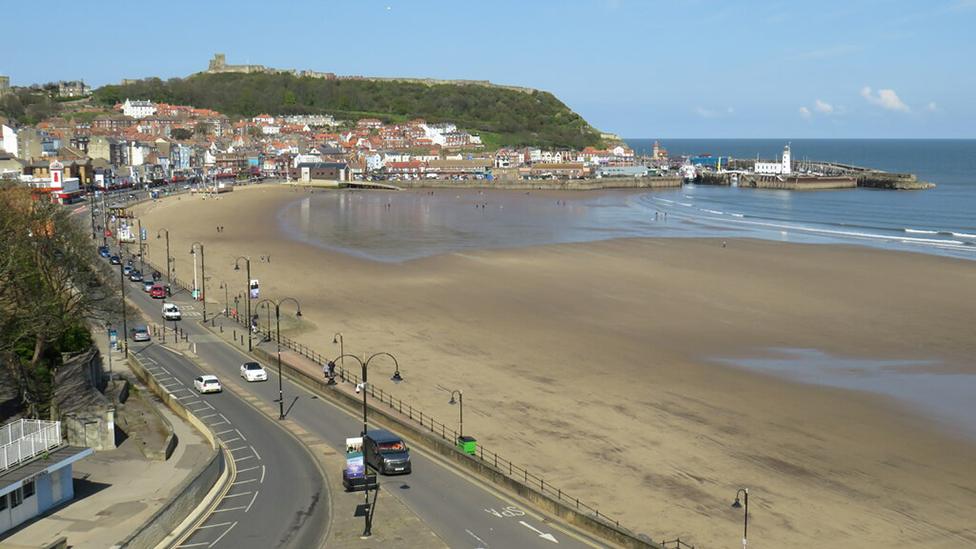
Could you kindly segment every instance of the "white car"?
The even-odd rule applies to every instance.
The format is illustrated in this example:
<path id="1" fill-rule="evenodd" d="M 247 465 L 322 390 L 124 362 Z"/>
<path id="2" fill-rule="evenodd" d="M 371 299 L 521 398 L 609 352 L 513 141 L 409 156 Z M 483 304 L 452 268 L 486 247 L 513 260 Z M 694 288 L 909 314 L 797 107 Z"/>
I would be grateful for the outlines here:
<path id="1" fill-rule="evenodd" d="M 181 312 L 177 305 L 172 303 L 164 303 L 162 307 L 162 315 L 165 320 L 176 321 L 181 320 Z"/>
<path id="2" fill-rule="evenodd" d="M 216 393 L 222 392 L 222 388 L 217 377 L 213 375 L 203 375 L 194 379 L 194 386 L 198 392 L 202 394 L 207 393 L 218 392 Z"/>
<path id="3" fill-rule="evenodd" d="M 257 362 L 245 362 L 240 367 L 240 376 L 249 382 L 256 381 L 267 381 L 268 377 L 266 370 Z"/>

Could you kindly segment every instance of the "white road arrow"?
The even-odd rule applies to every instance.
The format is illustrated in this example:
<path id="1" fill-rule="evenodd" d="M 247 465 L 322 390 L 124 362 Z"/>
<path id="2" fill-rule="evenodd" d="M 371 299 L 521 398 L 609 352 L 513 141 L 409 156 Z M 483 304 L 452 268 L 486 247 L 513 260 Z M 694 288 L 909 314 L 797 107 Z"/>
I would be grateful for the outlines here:
<path id="1" fill-rule="evenodd" d="M 538 534 L 542 538 L 555 543 L 559 543 L 557 539 L 553 535 L 548 533 L 544 533 L 524 521 L 519 521 L 522 525 L 532 530 Z"/>

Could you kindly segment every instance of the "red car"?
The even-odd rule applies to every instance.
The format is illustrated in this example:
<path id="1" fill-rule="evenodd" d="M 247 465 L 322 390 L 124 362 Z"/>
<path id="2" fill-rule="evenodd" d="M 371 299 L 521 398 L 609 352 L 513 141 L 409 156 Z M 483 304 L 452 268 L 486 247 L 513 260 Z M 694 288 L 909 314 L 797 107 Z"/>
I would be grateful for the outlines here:
<path id="1" fill-rule="evenodd" d="M 166 295 L 165 287 L 161 284 L 154 284 L 150 290 L 150 296 L 155 299 L 165 299 Z"/>

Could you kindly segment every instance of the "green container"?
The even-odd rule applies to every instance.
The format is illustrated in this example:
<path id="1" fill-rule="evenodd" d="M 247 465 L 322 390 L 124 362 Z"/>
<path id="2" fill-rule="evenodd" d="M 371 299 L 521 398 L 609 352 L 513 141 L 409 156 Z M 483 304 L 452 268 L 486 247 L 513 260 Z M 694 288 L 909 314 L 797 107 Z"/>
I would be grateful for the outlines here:
<path id="1" fill-rule="evenodd" d="M 468 436 L 460 436 L 457 440 L 457 447 L 467 454 L 471 455 L 475 455 L 477 450 L 477 441 L 474 437 Z"/>

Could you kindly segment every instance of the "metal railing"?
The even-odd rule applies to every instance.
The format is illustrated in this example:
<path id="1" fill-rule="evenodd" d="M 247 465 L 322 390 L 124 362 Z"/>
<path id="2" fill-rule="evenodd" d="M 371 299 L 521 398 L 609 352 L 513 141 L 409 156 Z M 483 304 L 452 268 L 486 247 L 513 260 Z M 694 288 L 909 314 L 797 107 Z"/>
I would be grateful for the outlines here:
<path id="1" fill-rule="evenodd" d="M 487 448 L 479 441 L 477 453 L 471 457 L 502 474 L 521 483 L 534 490 L 568 505 L 600 521 L 620 528 L 620 521 L 601 512 L 595 507 L 568 493 L 543 477 Z M 397 412 L 453 445 L 457 443 L 459 432 L 409 403 L 395 397 L 372 384 L 367 384 L 367 389 L 374 403 L 378 401 L 388 408 Z M 316 363 L 320 367 L 324 367 L 329 359 L 306 346 L 281 334 L 281 345 Z M 336 373 L 341 381 L 355 384 L 359 384 L 359 376 L 336 364 Z M 245 322 L 241 315 L 229 318 L 246 327 Z M 266 334 L 259 328 L 256 333 L 271 337 L 271 341 L 275 341 L 274 333 Z"/>
<path id="2" fill-rule="evenodd" d="M 62 444 L 60 422 L 31 419 L 21 419 L 4 425 L 0 430 L 0 471 L 4 471 L 17 464 L 28 460 Z"/>

